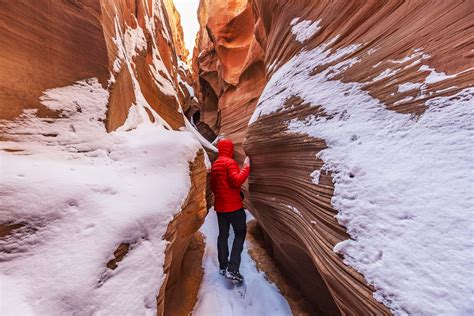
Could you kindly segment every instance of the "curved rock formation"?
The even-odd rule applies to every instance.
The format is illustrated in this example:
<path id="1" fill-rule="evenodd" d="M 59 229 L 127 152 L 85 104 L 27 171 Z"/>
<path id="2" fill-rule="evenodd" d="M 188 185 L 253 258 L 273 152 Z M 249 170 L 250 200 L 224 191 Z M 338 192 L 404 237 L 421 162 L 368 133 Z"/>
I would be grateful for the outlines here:
<path id="1" fill-rule="evenodd" d="M 197 41 L 200 52 L 194 67 L 199 69 L 203 102 L 202 108 L 204 120 L 218 132 L 230 131 L 229 136 L 239 143 L 246 136 L 245 150 L 252 160 L 252 173 L 249 181 L 250 199 L 249 207 L 263 229 L 273 249 L 274 257 L 298 285 L 314 308 L 326 314 L 389 314 L 389 309 L 382 302 L 395 311 L 405 311 L 401 296 L 372 277 L 369 281 L 343 261 L 343 256 L 335 252 L 349 236 L 342 224 L 350 226 L 350 235 L 355 238 L 370 225 L 370 219 L 353 227 L 356 215 L 346 216 L 338 212 L 349 210 L 355 197 L 350 194 L 343 195 L 350 181 L 357 181 L 359 169 L 345 171 L 336 158 L 326 161 L 327 148 L 335 148 L 335 137 L 326 139 L 321 135 L 332 135 L 330 130 L 314 132 L 316 125 L 337 120 L 337 125 L 323 125 L 328 129 L 337 126 L 346 133 L 355 132 L 347 138 L 357 142 L 364 122 L 375 122 L 375 116 L 360 121 L 357 126 L 350 126 L 350 120 L 355 118 L 358 108 L 365 109 L 365 104 L 375 104 L 386 112 L 382 115 L 412 114 L 414 118 L 423 114 L 430 105 L 457 102 L 471 102 L 474 77 L 473 45 L 471 36 L 474 11 L 472 4 L 460 1 L 413 2 L 397 1 L 386 2 L 358 1 L 272 1 L 268 0 L 238 1 L 202 1 L 200 6 L 201 38 Z M 342 251 L 348 261 L 361 269 L 360 260 L 376 262 L 383 254 L 374 254 L 374 259 L 360 258 Z M 266 84 L 247 131 L 248 111 L 255 106 L 254 100 L 260 93 L 264 80 Z M 251 15 L 254 19 L 242 27 L 238 20 Z M 265 81 L 258 69 L 264 62 Z M 391 133 L 401 135 L 404 131 L 395 129 Z M 253 42 L 253 35 L 257 43 L 246 45 L 236 44 Z M 385 205 L 373 203 L 383 211 Z M 238 91 L 234 98 L 227 92 Z M 252 69 L 249 76 L 245 76 L 246 69 Z M 373 290 L 379 290 L 375 300 Z M 239 51 L 239 59 L 232 54 Z M 242 36 L 237 28 L 243 29 Z"/>
<path id="2" fill-rule="evenodd" d="M 236 1 L 201 1 L 198 12 L 198 16 L 201 28 L 196 41 L 196 48 L 194 56 L 194 71 L 199 75 L 201 106 L 201 120 L 208 125 L 218 134 L 225 134 L 234 141 L 236 146 L 236 157 L 238 161 L 243 161 L 242 141 L 245 135 L 247 123 L 255 108 L 256 103 L 265 83 L 265 72 L 263 60 L 264 55 L 262 48 L 256 39 L 253 28 L 254 18 L 251 4 L 245 0 Z"/>
<path id="3" fill-rule="evenodd" d="M 204 253 L 204 242 L 198 230 L 202 225 L 207 214 L 206 193 L 206 183 L 207 175 L 203 151 L 201 150 L 197 156 L 193 164 L 190 165 L 190 173 L 192 185 L 191 189 L 181 211 L 173 220 L 169 225 L 166 233 L 164 237 L 170 243 L 166 250 L 166 257 L 164 267 L 164 273 L 166 276 L 157 299 L 158 309 L 158 315 L 189 315 L 192 311 L 197 300 L 197 296 L 203 273 L 201 267 L 202 257 Z M 192 243 L 194 247 L 188 247 Z"/>
<path id="4" fill-rule="evenodd" d="M 0 154 L 37 154 L 35 150 L 44 151 L 43 144 L 50 147 L 50 160 L 72 155 L 76 161 L 89 158 L 100 165 L 101 157 L 108 161 L 109 167 L 124 157 L 153 156 L 161 145 L 155 144 L 148 147 L 142 143 L 131 145 L 130 152 L 121 157 L 114 157 L 114 150 L 122 145 L 128 131 L 133 131 L 140 124 L 158 129 L 137 137 L 145 142 L 147 137 L 165 139 L 174 135 L 177 143 L 164 143 L 160 154 L 194 141 L 192 134 L 180 135 L 165 130 L 185 128 L 185 113 L 190 115 L 198 108 L 194 93 L 194 82 L 186 62 L 188 53 L 183 43 L 180 18 L 171 0 L 101 0 L 51 1 L 52 0 L 5 2 L 0 5 Z M 196 154 L 196 147 L 190 146 L 178 154 L 180 157 L 169 157 L 172 166 L 173 160 L 196 154 L 194 162 L 190 164 L 190 190 L 181 210 L 171 222 L 164 237 L 169 242 L 165 254 L 152 254 L 165 243 L 162 238 L 156 238 L 162 224 L 171 220 L 161 213 L 173 205 L 160 205 L 161 199 L 150 199 L 151 206 L 155 202 L 155 215 L 130 221 L 139 237 L 125 237 L 113 234 L 96 243 L 102 246 L 108 237 L 116 242 L 97 258 L 105 257 L 103 274 L 90 292 L 107 291 L 109 279 L 115 272 L 120 271 L 127 260 L 143 250 L 137 250 L 148 242 L 150 263 L 163 261 L 163 280 L 156 280 L 157 287 L 163 282 L 159 293 L 148 293 L 152 297 L 157 296 L 158 314 L 189 313 L 193 308 L 200 280 L 200 256 L 202 256 L 202 238 L 196 233 L 206 214 L 206 168 L 202 149 Z M 15 247 L 16 239 L 38 242 L 37 231 L 53 225 L 40 208 L 25 216 L 24 223 L 14 215 L 17 210 L 3 203 L 8 203 L 2 198 L 0 212 L 0 244 L 2 256 L 12 260 L 8 254 Z M 93 196 L 95 191 L 108 196 L 119 194 L 110 188 L 98 188 L 103 186 L 99 176 L 106 168 L 98 169 L 83 187 L 93 190 L 83 196 Z M 86 301 L 105 294 L 91 294 L 84 300 L 84 306 L 76 306 L 74 301 L 58 306 L 56 311 L 76 308 L 75 313 L 82 308 L 85 313 L 105 306 L 88 306 Z M 157 306 L 153 301 L 115 302 L 109 307 L 112 310 L 122 304 L 151 310 Z M 10 195 L 22 189 L 2 182 L 0 195 Z M 118 129 L 125 133 L 114 141 L 113 147 L 109 141 L 116 136 L 105 134 L 104 125 L 109 133 Z M 9 156 L 2 168 L 16 169 L 15 156 Z M 75 182 L 80 177 L 71 174 L 71 181 L 63 186 L 73 189 L 81 186 Z M 154 173 L 161 168 L 155 155 L 144 168 L 154 163 Z M 122 178 L 136 174 L 136 167 L 131 167 L 134 171 L 123 170 Z M 64 240 L 84 237 L 72 231 Z M 80 207 L 72 195 L 68 208 Z M 174 160 L 177 171 L 188 167 Z M 112 203 L 109 210 L 113 219 L 117 206 Z M 44 203 L 50 203 L 55 210 L 54 199 L 45 197 Z M 186 290 L 187 300 L 184 304 L 179 292 Z M 151 209 L 149 207 L 130 209 L 133 213 Z M 181 273 L 184 266 L 197 275 Z M 65 216 L 64 223 L 75 217 L 69 213 Z M 182 194 L 179 189 L 171 194 L 175 198 Z M 90 230 L 99 225 L 91 219 Z M 157 273 L 148 275 L 148 280 L 155 280 Z M 156 179 L 149 183 L 160 190 Z M 130 187 L 139 187 L 142 183 L 134 183 Z M 147 223 L 155 226 L 148 231 Z M 58 252 L 72 249 L 53 249 Z M 102 263 L 93 261 L 92 266 Z M 120 286 L 116 288 L 119 298 Z M 46 304 L 44 308 L 55 308 Z"/>
<path id="5" fill-rule="evenodd" d="M 68 85 L 85 78 L 97 77 L 102 84 L 106 85 L 109 78 L 108 66 L 107 46 L 101 25 L 97 18 L 101 10 L 99 2 L 94 1 L 70 2 L 43 1 L 3 2 L 0 7 L 0 16 L 2 21 L 1 28 L 0 44 L 2 48 L 0 55 L 0 119 L 11 119 L 20 115 L 24 109 L 34 107 L 40 109 L 40 115 L 55 115 L 39 104 L 39 98 L 46 89 Z"/>
<path id="6" fill-rule="evenodd" d="M 142 0 L 138 1 L 91 1 L 85 0 L 56 2 L 48 0 L 27 2 L 5 2 L 0 7 L 0 15 L 4 21 L 12 21 L 7 24 L 2 24 L 2 34 L 0 43 L 4 49 L 0 52 L 0 119 L 12 119 L 19 116 L 25 108 L 34 108 L 39 110 L 38 115 L 53 117 L 57 115 L 40 104 L 39 100 L 44 90 L 69 85 L 85 78 L 96 77 L 109 92 L 109 109 L 106 124 L 109 131 L 114 130 L 123 125 L 132 104 L 143 103 L 142 98 L 174 128 L 184 125 L 182 115 L 178 112 L 179 102 L 186 109 L 191 101 L 190 93 L 185 85 L 179 83 L 190 81 L 190 75 L 182 67 L 188 54 L 184 46 L 179 17 L 171 0 L 157 1 Z"/>

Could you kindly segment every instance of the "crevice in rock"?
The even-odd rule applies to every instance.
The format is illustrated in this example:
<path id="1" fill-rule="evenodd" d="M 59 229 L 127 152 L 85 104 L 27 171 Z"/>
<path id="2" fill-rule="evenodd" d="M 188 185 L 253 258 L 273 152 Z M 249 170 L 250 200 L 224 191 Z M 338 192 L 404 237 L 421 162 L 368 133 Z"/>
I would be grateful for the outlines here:
<path id="1" fill-rule="evenodd" d="M 9 235 L 15 230 L 20 228 L 24 226 L 24 224 L 20 223 L 16 223 L 18 224 L 0 224 L 0 239 Z"/>
<path id="2" fill-rule="evenodd" d="M 200 232 L 196 232 L 192 237 L 182 259 L 181 272 L 178 280 L 172 284 L 168 284 L 164 304 L 165 306 L 164 315 L 177 316 L 186 316 L 190 315 L 196 303 L 198 294 L 203 276 L 202 262 L 205 246 L 204 238 Z"/>
<path id="3" fill-rule="evenodd" d="M 196 301 L 198 291 L 202 276 L 202 272 L 200 266 L 202 259 L 203 243 L 202 238 L 197 231 L 201 226 L 207 213 L 206 200 L 206 184 L 207 174 L 204 159 L 204 151 L 200 150 L 190 167 L 191 188 L 181 210 L 169 224 L 164 237 L 169 243 L 165 252 L 165 261 L 163 269 L 165 277 L 157 297 L 157 315 L 188 315 L 192 310 Z M 179 313 L 174 309 L 179 308 Z"/>
<path id="4" fill-rule="evenodd" d="M 247 235 L 246 240 L 249 244 L 249 254 L 256 263 L 257 269 L 264 272 L 267 278 L 276 285 L 282 294 L 287 300 L 294 315 L 312 315 L 321 314 L 321 312 L 316 306 L 312 306 L 304 295 L 302 290 L 286 275 L 282 273 L 282 268 L 275 259 L 271 245 L 265 239 L 265 235 L 255 219 L 247 223 Z"/>

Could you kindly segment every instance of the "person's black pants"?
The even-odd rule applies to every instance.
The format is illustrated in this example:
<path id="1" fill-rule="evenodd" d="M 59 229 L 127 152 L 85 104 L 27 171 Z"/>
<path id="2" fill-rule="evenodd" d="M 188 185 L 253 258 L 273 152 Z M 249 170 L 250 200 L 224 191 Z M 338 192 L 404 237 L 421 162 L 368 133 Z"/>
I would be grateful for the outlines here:
<path id="1" fill-rule="evenodd" d="M 220 268 L 223 269 L 228 268 L 229 271 L 234 272 L 239 272 L 239 270 L 241 259 L 241 252 L 242 252 L 246 234 L 246 215 L 244 209 L 242 208 L 233 212 L 217 212 L 219 230 L 218 243 L 218 257 Z M 233 242 L 230 258 L 229 258 L 228 239 L 230 226 L 231 224 L 235 234 L 235 238 Z"/>

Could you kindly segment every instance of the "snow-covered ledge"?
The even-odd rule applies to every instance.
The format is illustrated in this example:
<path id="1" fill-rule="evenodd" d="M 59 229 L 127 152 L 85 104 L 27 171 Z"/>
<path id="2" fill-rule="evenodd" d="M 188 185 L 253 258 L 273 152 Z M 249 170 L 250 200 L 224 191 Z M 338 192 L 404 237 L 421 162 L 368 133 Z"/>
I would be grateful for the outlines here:
<path id="1" fill-rule="evenodd" d="M 6 314 L 92 314 L 98 312 L 105 314 L 154 314 L 158 311 L 156 297 L 167 276 L 165 251 L 170 243 L 164 237 L 169 228 L 168 224 L 175 218 L 198 217 L 190 226 L 190 235 L 203 214 L 202 201 L 198 201 L 199 208 L 189 208 L 193 203 L 188 196 L 192 190 L 200 190 L 200 185 L 192 181 L 189 167 L 196 159 L 200 178 L 205 171 L 200 145 L 191 133 L 184 131 L 169 131 L 157 123 L 142 121 L 126 131 L 106 133 L 103 122 L 107 106 L 108 94 L 94 77 L 66 87 L 47 90 L 42 98 L 43 105 L 59 113 L 59 119 L 37 118 L 34 110 L 26 111 L 17 121 L 1 121 L 2 134 L 11 140 L 0 142 L 1 177 L 0 186 L 0 223 L 13 229 L 4 229 L 6 237 L 0 238 L 0 264 L 1 292 L 8 293 L 1 301 L 0 310 Z M 121 244 L 127 244 L 126 254 L 113 270 L 106 265 L 115 259 L 114 251 Z M 185 215 L 179 215 L 184 204 Z"/>

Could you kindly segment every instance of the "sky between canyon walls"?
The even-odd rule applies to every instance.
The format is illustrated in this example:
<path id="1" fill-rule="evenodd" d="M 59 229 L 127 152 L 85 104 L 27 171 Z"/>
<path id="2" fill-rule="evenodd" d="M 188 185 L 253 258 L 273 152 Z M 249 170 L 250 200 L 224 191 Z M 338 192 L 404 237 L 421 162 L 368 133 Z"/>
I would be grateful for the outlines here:
<path id="1" fill-rule="evenodd" d="M 174 0 L 174 3 L 181 16 L 181 23 L 183 28 L 185 44 L 190 53 L 189 59 L 192 57 L 193 49 L 194 49 L 196 33 L 198 32 L 199 28 L 199 24 L 197 18 L 197 11 L 199 4 L 199 0 Z"/>

